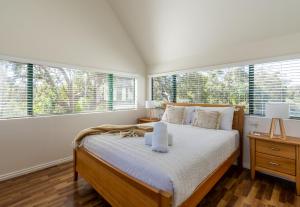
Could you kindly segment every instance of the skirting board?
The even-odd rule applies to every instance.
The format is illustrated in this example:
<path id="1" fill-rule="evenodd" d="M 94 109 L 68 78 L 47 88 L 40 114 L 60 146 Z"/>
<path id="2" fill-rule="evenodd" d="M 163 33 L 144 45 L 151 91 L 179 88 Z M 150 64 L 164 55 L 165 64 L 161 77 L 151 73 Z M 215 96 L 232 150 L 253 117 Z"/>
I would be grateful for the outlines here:
<path id="1" fill-rule="evenodd" d="M 50 162 L 37 165 L 36 165 L 32 167 L 27 168 L 20 170 L 5 174 L 1 175 L 0 176 L 0 181 L 8 180 L 9 179 L 23 175 L 27 174 L 41 170 L 54 166 L 60 164 L 71 161 L 73 160 L 73 156 L 69 156 L 64 158 L 56 160 Z"/>

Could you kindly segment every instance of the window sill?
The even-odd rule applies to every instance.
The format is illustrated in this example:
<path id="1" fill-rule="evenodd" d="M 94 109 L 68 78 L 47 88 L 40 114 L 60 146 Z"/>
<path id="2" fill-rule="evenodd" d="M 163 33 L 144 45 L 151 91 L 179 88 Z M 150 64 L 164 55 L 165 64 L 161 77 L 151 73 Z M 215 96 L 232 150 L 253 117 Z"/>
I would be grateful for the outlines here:
<path id="1" fill-rule="evenodd" d="M 66 117 L 88 115 L 97 115 L 97 114 L 101 115 L 109 113 L 117 113 L 137 111 L 146 110 L 142 108 L 133 108 L 135 109 L 130 109 L 118 110 L 112 111 L 94 112 L 88 112 L 78 113 L 60 114 L 43 115 L 31 116 L 18 117 L 6 118 L 0 119 L 0 121 L 16 120 L 27 119 L 36 119 L 53 118 Z"/>
<path id="2" fill-rule="evenodd" d="M 245 117 L 252 118 L 257 118 L 266 119 L 270 119 L 266 117 L 261 115 L 253 115 L 245 114 Z M 291 117 L 287 119 L 283 119 L 286 120 L 295 120 L 300 121 L 300 117 Z"/>

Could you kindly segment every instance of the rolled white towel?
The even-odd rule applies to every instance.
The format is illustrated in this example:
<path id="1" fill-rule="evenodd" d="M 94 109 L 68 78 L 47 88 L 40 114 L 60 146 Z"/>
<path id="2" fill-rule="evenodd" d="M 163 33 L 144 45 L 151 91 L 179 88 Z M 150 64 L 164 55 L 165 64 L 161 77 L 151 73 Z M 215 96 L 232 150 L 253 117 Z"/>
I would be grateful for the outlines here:
<path id="1" fill-rule="evenodd" d="M 144 134 L 144 137 L 145 145 L 152 146 L 152 140 L 153 132 L 148 132 Z M 168 146 L 172 146 L 173 144 L 173 135 L 169 133 L 168 134 Z"/>
<path id="2" fill-rule="evenodd" d="M 146 145 L 152 146 L 152 140 L 153 132 L 148 132 L 144 134 L 145 144 Z"/>
<path id="3" fill-rule="evenodd" d="M 152 139 L 152 149 L 153 151 L 162 152 L 168 152 L 168 137 L 167 126 L 165 123 L 161 122 L 158 122 L 154 124 L 154 129 Z"/>

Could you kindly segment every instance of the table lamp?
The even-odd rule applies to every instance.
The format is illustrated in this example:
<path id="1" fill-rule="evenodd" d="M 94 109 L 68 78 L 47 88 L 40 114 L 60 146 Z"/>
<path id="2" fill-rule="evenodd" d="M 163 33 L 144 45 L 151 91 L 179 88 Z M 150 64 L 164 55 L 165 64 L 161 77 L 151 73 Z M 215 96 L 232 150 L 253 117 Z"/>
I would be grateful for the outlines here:
<path id="1" fill-rule="evenodd" d="M 285 128 L 283 120 L 289 118 L 289 104 L 287 103 L 266 103 L 266 117 L 272 119 L 270 130 L 269 134 L 270 138 L 274 138 L 276 127 L 277 122 L 279 122 L 280 129 L 280 133 L 279 138 L 284 139 L 286 139 L 286 135 Z"/>
<path id="2" fill-rule="evenodd" d="M 150 116 L 151 117 L 149 117 L 151 121 L 152 117 L 153 113 L 152 115 L 152 109 L 156 108 L 155 107 L 154 101 L 148 100 L 145 102 L 145 108 L 149 110 L 150 114 L 149 112 Z"/>

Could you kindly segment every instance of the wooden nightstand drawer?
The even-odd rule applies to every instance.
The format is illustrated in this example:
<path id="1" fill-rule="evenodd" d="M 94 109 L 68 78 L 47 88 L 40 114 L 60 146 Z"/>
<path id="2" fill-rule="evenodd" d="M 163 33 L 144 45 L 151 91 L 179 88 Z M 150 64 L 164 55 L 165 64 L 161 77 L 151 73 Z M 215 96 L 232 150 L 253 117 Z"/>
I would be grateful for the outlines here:
<path id="1" fill-rule="evenodd" d="M 293 145 L 279 143 L 266 141 L 261 140 L 257 140 L 256 143 L 256 151 L 259 152 L 272 155 L 278 156 L 291 159 L 295 159 L 296 151 L 296 147 Z"/>
<path id="2" fill-rule="evenodd" d="M 295 160 L 269 155 L 257 152 L 256 155 L 256 165 L 260 167 L 266 168 L 271 170 L 287 174 L 295 176 L 296 173 L 295 168 Z"/>

